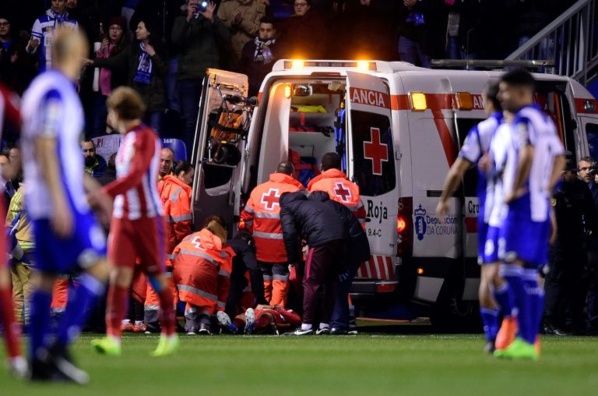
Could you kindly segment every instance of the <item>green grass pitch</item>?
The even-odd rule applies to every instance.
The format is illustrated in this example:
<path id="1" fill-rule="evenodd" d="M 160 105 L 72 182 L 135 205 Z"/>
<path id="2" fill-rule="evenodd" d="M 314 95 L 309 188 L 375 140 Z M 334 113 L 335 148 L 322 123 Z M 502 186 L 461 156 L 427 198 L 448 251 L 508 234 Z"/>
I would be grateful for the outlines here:
<path id="1" fill-rule="evenodd" d="M 289 337 L 241 336 L 181 337 L 181 349 L 175 356 L 154 359 L 148 355 L 157 344 L 157 336 L 126 336 L 123 340 L 123 355 L 119 357 L 98 356 L 90 347 L 91 335 L 85 333 L 75 345 L 74 352 L 78 363 L 92 375 L 92 382 L 84 387 L 68 384 L 31 384 L 13 379 L 4 370 L 0 370 L 0 395 L 118 396 L 255 395 L 265 396 L 276 395 L 402 395 L 473 395 L 477 396 L 496 395 L 589 395 L 598 393 L 598 338 L 544 337 L 542 358 L 538 361 L 501 361 L 482 353 L 483 340 L 481 335 L 365 335 L 340 337 L 322 336 Z"/>

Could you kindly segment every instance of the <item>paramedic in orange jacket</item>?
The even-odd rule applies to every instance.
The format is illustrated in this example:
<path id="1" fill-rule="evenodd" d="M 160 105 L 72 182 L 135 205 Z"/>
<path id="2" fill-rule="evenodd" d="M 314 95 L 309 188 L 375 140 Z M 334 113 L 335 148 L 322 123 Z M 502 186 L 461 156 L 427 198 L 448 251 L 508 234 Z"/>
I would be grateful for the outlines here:
<path id="1" fill-rule="evenodd" d="M 165 223 L 165 240 L 167 244 L 166 250 L 167 256 L 166 267 L 167 271 L 165 275 L 170 276 L 170 283 L 172 292 L 175 297 L 175 305 L 177 298 L 176 288 L 171 276 L 172 272 L 171 255 L 177 245 L 187 236 L 192 232 L 191 196 L 192 192 L 191 186 L 194 176 L 194 168 L 188 161 L 179 161 L 175 163 L 173 175 L 165 175 L 158 184 L 158 193 L 163 204 Z M 151 331 L 158 331 L 159 307 L 159 297 L 148 282 L 144 310 L 145 321 Z"/>
<path id="2" fill-rule="evenodd" d="M 276 172 L 271 174 L 268 181 L 255 187 L 241 215 L 241 219 L 246 229 L 252 232 L 255 242 L 256 256 L 264 277 L 264 292 L 265 298 L 271 306 L 286 306 L 289 288 L 289 274 L 287 254 L 285 248 L 279 214 L 280 212 L 279 197 L 286 192 L 295 192 L 304 189 L 303 185 L 297 180 L 293 178 L 294 170 L 292 163 L 284 161 L 280 163 Z"/>
<path id="3" fill-rule="evenodd" d="M 232 260 L 234 253 L 232 249 L 226 245 L 227 234 L 224 220 L 218 216 L 210 216 L 206 221 L 205 228 L 186 237 L 174 250 L 172 263 L 174 268 L 173 277 L 179 292 L 179 299 L 187 303 L 185 311 L 185 330 L 190 334 L 211 334 L 210 325 L 210 316 L 219 311 L 224 311 L 230 287 L 230 275 L 232 271 Z"/>
<path id="4" fill-rule="evenodd" d="M 366 214 L 360 195 L 359 188 L 356 184 L 350 181 L 341 169 L 341 158 L 336 152 L 330 152 L 323 155 L 321 161 L 321 165 L 322 173 L 314 178 L 310 181 L 307 188 L 309 192 L 318 191 L 322 191 L 327 192 L 331 200 L 338 202 L 349 208 L 358 219 L 363 226 L 365 222 Z"/>

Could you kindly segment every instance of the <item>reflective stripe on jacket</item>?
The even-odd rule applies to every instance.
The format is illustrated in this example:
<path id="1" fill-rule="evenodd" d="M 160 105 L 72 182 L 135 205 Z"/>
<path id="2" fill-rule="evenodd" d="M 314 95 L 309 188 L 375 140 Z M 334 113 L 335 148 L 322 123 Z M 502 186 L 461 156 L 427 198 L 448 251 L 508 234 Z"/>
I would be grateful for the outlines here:
<path id="1" fill-rule="evenodd" d="M 165 239 L 167 242 L 167 256 L 170 256 L 174 249 L 184 238 L 190 234 L 192 230 L 191 198 L 192 188 L 176 177 L 171 175 L 167 175 L 158 183 L 158 190 L 164 209 L 165 225 Z"/>
<path id="2" fill-rule="evenodd" d="M 232 259 L 235 255 L 234 251 L 228 246 L 224 246 L 219 238 L 206 229 L 201 230 L 186 237 L 173 251 L 173 277 L 178 290 L 180 300 L 196 306 L 211 307 L 214 312 L 224 310 L 230 287 L 230 275 L 232 271 Z"/>
<path id="3" fill-rule="evenodd" d="M 254 188 L 246 205 L 241 214 L 241 218 L 248 230 L 252 232 L 255 242 L 257 261 L 272 263 L 283 263 L 287 261 L 287 255 L 283 239 L 282 228 L 280 222 L 280 210 L 279 199 L 282 194 L 286 192 L 295 192 L 304 189 L 303 185 L 291 176 L 281 173 L 272 173 L 269 178 L 269 181 L 259 185 Z"/>

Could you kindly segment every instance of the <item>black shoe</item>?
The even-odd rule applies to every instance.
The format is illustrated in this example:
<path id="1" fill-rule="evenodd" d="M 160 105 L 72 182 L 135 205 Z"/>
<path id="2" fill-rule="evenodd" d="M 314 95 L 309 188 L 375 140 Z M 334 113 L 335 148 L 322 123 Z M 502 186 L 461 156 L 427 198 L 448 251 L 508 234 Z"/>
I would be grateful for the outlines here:
<path id="1" fill-rule="evenodd" d="M 82 385 L 88 384 L 90 381 L 90 375 L 76 366 L 67 351 L 63 349 L 55 349 L 50 352 L 49 356 L 50 362 L 56 372 L 62 376 L 64 380 Z"/>
<path id="2" fill-rule="evenodd" d="M 330 331 L 330 335 L 349 335 L 348 330 L 339 328 L 332 328 Z"/>
<path id="3" fill-rule="evenodd" d="M 211 330 L 209 325 L 201 322 L 198 332 L 199 335 L 212 335 Z"/>
<path id="4" fill-rule="evenodd" d="M 43 361 L 40 359 L 35 359 L 30 362 L 30 367 L 29 380 L 33 382 L 43 382 L 52 380 L 53 369 L 51 365 L 47 361 Z"/>
<path id="5" fill-rule="evenodd" d="M 488 354 L 493 354 L 496 348 L 495 346 L 495 342 L 493 341 L 487 341 L 486 346 L 485 344 L 484 352 Z"/>
<path id="6" fill-rule="evenodd" d="M 563 329 L 557 327 L 553 325 L 546 325 L 545 327 L 544 325 L 544 330 L 545 334 L 550 335 L 564 336 L 568 336 L 572 334 L 568 332 Z"/>

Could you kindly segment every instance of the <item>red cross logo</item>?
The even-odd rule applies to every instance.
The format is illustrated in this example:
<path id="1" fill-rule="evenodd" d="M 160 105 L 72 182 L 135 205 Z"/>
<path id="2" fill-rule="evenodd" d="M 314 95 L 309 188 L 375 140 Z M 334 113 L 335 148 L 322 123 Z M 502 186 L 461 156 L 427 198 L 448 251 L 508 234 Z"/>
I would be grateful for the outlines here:
<path id="1" fill-rule="evenodd" d="M 275 206 L 279 205 L 279 198 L 281 194 L 280 193 L 278 189 L 270 188 L 267 193 L 262 194 L 261 198 L 261 202 L 267 210 L 273 210 Z"/>
<path id="2" fill-rule="evenodd" d="M 387 144 L 381 143 L 381 134 L 379 128 L 370 127 L 371 137 L 371 141 L 364 141 L 364 158 L 372 160 L 372 173 L 375 175 L 382 175 L 382 162 L 388 162 L 388 149 Z"/>
<path id="3" fill-rule="evenodd" d="M 339 182 L 335 184 L 336 188 L 333 190 L 336 196 L 340 198 L 343 202 L 349 202 L 351 197 L 351 193 L 350 190 L 346 189 L 343 184 L 343 183 Z"/>

